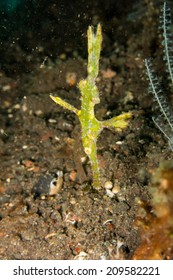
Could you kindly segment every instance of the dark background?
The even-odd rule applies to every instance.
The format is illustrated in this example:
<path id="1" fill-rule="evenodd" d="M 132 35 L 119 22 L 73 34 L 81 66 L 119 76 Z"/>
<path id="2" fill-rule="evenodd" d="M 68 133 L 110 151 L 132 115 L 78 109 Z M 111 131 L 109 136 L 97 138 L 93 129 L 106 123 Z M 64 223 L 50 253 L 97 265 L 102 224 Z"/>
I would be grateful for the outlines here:
<path id="1" fill-rule="evenodd" d="M 0 9 L 0 37 L 1 43 L 7 40 L 13 42 L 17 40 L 20 45 L 27 51 L 31 51 L 39 45 L 43 47 L 45 53 L 55 55 L 55 48 L 53 47 L 56 43 L 56 53 L 61 52 L 64 47 L 70 47 L 77 46 L 76 42 L 80 38 L 81 42 L 81 35 L 86 33 L 88 25 L 100 22 L 103 24 L 103 29 L 111 32 L 112 22 L 122 18 L 126 19 L 130 13 L 134 10 L 134 5 L 135 0 L 121 0 L 117 1 L 113 0 L 88 0 L 75 0 L 71 1 L 67 0 L 43 0 L 39 1 L 29 0 L 21 0 L 20 4 L 15 8 L 11 8 L 6 6 L 4 1 L 1 0 Z M 144 1 L 140 1 L 142 6 Z"/>

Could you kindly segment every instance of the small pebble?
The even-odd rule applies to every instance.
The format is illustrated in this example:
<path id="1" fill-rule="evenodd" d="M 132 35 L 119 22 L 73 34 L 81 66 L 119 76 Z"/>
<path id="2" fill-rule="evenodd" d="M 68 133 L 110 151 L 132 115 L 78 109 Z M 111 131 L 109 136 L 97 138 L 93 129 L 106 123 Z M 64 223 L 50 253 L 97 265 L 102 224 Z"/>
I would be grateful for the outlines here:
<path id="1" fill-rule="evenodd" d="M 113 183 L 110 181 L 106 181 L 104 185 L 105 188 L 111 190 L 113 187 Z"/>
<path id="2" fill-rule="evenodd" d="M 29 147 L 27 145 L 23 145 L 22 148 L 23 149 L 27 149 Z"/>
<path id="3" fill-rule="evenodd" d="M 50 119 L 52 118 L 48 119 L 48 122 L 50 123 L 54 123 L 58 122 L 54 119 Z"/>
<path id="4" fill-rule="evenodd" d="M 76 204 L 76 200 L 73 196 L 70 200 L 70 202 L 73 206 L 74 205 Z"/>
<path id="5" fill-rule="evenodd" d="M 69 176 L 71 181 L 75 182 L 77 178 L 77 172 L 74 170 L 71 171 Z"/>
<path id="6" fill-rule="evenodd" d="M 63 172 L 61 171 L 57 171 L 56 176 L 49 175 L 41 176 L 38 181 L 34 186 L 33 189 L 33 193 L 35 193 L 36 197 L 39 196 L 41 196 L 43 199 L 43 196 L 47 195 L 51 196 L 55 195 L 60 192 L 61 189 L 63 184 Z"/>
<path id="7" fill-rule="evenodd" d="M 36 116 L 41 116 L 43 113 L 44 112 L 40 110 L 36 110 L 35 113 Z"/>
<path id="8" fill-rule="evenodd" d="M 117 141 L 116 144 L 118 145 L 122 145 L 124 143 L 121 141 Z"/>
<path id="9" fill-rule="evenodd" d="M 115 194 L 109 189 L 106 189 L 106 193 L 108 197 L 109 196 L 111 198 L 113 198 Z"/>
<path id="10" fill-rule="evenodd" d="M 120 192 L 120 187 L 117 185 L 115 185 L 112 190 L 113 193 L 116 194 Z"/>
<path id="11" fill-rule="evenodd" d="M 49 195 L 55 195 L 60 192 L 61 188 L 62 190 L 63 180 L 63 173 L 62 171 L 58 171 L 57 174 L 57 178 L 52 178 L 54 179 L 50 182 L 50 186 Z"/>

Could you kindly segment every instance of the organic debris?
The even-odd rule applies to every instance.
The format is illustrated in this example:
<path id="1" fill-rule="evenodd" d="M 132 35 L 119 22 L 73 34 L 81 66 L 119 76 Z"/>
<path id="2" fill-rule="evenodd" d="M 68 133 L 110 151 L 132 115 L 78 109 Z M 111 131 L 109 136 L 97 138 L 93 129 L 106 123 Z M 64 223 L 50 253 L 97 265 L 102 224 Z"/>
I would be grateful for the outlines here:
<path id="1" fill-rule="evenodd" d="M 169 161 L 163 163 L 159 168 L 153 178 L 153 183 L 150 189 L 151 195 L 152 195 L 151 206 L 143 204 L 142 206 L 146 211 L 147 213 L 144 220 L 137 220 L 136 224 L 141 227 L 141 243 L 135 252 L 133 256 L 133 260 L 141 260 L 148 259 L 152 260 L 173 259 L 173 161 Z M 150 208 L 153 211 L 149 211 Z"/>

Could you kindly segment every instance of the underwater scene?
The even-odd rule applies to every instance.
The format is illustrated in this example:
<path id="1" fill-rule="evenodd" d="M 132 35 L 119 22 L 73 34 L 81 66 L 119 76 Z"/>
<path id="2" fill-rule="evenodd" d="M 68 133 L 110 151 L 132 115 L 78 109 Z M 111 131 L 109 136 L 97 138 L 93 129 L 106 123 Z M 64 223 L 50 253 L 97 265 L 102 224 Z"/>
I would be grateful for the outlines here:
<path id="1" fill-rule="evenodd" d="M 173 47 L 173 2 L 158 0 L 72 0 L 0 0 L 0 260 L 173 260 Z"/>

